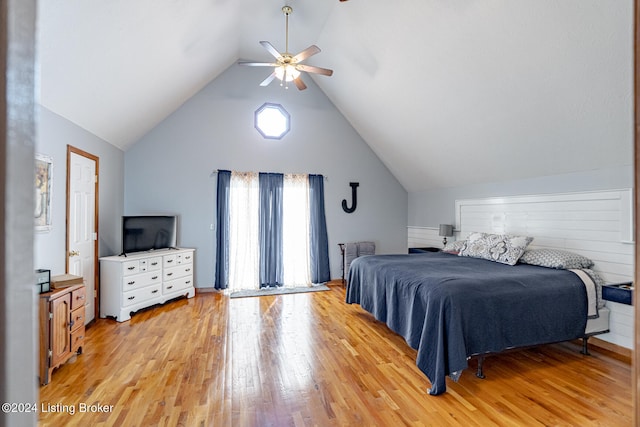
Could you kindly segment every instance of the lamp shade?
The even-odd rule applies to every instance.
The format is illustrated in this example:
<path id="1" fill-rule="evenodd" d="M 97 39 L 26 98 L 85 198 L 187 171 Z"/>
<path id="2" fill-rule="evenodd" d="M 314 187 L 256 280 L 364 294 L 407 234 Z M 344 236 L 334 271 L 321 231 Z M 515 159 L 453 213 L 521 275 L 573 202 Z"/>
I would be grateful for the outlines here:
<path id="1" fill-rule="evenodd" d="M 276 76 L 280 80 L 284 80 L 289 82 L 294 80 L 300 76 L 300 72 L 292 65 L 281 65 L 283 66 L 276 67 L 274 71 Z"/>
<path id="2" fill-rule="evenodd" d="M 443 236 L 447 237 L 449 236 L 453 236 L 453 226 L 448 224 L 440 224 L 439 227 L 439 236 Z"/>

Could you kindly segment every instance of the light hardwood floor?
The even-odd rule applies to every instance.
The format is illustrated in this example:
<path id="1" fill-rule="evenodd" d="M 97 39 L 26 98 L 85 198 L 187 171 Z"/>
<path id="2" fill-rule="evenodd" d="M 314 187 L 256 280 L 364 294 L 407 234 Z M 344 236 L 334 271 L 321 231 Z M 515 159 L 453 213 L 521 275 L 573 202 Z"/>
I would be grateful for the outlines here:
<path id="1" fill-rule="evenodd" d="M 333 286 L 326 292 L 234 299 L 215 293 L 205 293 L 140 312 L 124 323 L 99 318 L 87 331 L 84 355 L 54 371 L 51 383 L 40 388 L 40 408 L 65 412 L 40 412 L 40 426 L 121 426 L 443 426 L 454 425 L 539 426 L 560 425 L 583 426 L 626 426 L 632 423 L 630 364 L 605 350 L 592 349 L 592 356 L 581 356 L 578 343 L 550 345 L 490 357 L 485 360 L 485 381 L 474 377 L 475 359 L 457 383 L 449 381 L 446 395 L 428 396 L 429 382 L 415 365 L 415 353 L 401 338 L 356 305 L 345 305 L 343 287 Z M 107 412 L 81 412 L 83 405 L 106 405 Z"/>

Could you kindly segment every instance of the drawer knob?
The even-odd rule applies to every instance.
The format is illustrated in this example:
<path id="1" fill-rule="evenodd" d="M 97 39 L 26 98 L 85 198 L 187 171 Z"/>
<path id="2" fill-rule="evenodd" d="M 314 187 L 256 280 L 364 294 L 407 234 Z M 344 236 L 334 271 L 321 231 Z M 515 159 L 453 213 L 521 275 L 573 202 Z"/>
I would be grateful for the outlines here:
<path id="1" fill-rule="evenodd" d="M 78 300 L 84 300 L 85 298 L 85 296 L 84 295 L 80 295 L 75 298 Z"/>
<path id="2" fill-rule="evenodd" d="M 175 286 L 172 285 L 170 286 L 168 286 L 167 289 L 171 289 Z"/>
<path id="3" fill-rule="evenodd" d="M 135 283 L 135 281 L 132 281 L 128 282 L 128 285 L 134 285 Z"/>
<path id="4" fill-rule="evenodd" d="M 154 276 L 153 275 L 152 280 L 154 280 L 158 279 L 158 276 Z"/>
<path id="5" fill-rule="evenodd" d="M 166 274 L 168 275 L 166 276 L 170 276 L 174 274 L 171 272 Z"/>
<path id="6" fill-rule="evenodd" d="M 132 300 L 135 299 L 135 296 L 132 296 L 128 297 L 128 300 Z"/>
<path id="7" fill-rule="evenodd" d="M 171 263 L 174 261 L 172 260 L 167 260 L 167 263 Z"/>
<path id="8" fill-rule="evenodd" d="M 192 282 L 189 280 L 184 283 L 189 284 Z"/>
<path id="9" fill-rule="evenodd" d="M 128 270 L 133 270 L 136 268 L 134 266 L 130 266 L 129 268 L 128 266 Z"/>
<path id="10" fill-rule="evenodd" d="M 189 272 L 192 270 L 189 268 L 188 268 L 184 271 Z"/>
<path id="11" fill-rule="evenodd" d="M 152 294 L 154 294 L 158 292 L 157 288 L 156 290 L 154 290 L 153 289 Z"/>

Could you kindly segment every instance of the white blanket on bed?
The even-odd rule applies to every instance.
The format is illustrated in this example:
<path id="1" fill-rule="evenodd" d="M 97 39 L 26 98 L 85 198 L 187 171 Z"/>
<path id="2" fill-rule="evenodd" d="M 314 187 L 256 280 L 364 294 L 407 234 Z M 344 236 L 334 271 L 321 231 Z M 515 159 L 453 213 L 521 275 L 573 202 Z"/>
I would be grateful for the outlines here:
<path id="1" fill-rule="evenodd" d="M 598 318 L 598 310 L 597 291 L 595 282 L 592 279 L 585 271 L 578 269 L 569 269 L 574 273 L 581 279 L 585 287 L 587 293 L 588 301 L 588 318 Z"/>

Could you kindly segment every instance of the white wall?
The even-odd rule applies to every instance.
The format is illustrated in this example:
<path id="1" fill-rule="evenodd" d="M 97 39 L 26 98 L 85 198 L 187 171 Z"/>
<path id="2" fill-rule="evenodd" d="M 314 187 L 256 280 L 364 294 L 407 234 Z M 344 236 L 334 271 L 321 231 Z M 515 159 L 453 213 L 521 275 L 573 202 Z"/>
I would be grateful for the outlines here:
<path id="1" fill-rule="evenodd" d="M 210 228 L 215 222 L 216 175 L 211 172 L 218 169 L 245 171 L 316 173 L 325 175 L 325 198 L 329 243 L 331 276 L 338 279 L 341 275 L 338 243 L 363 240 L 375 240 L 379 253 L 406 252 L 407 193 L 367 145 L 308 76 L 304 76 L 308 89 L 300 92 L 293 86 L 286 90 L 275 83 L 265 88 L 258 85 L 268 74 L 268 70 L 233 65 L 226 71 L 125 152 L 125 214 L 169 213 L 180 215 L 178 245 L 196 248 L 196 287 L 213 287 L 215 268 L 215 231 Z M 264 139 L 253 127 L 254 111 L 265 102 L 281 103 L 291 115 L 291 131 L 280 141 Z M 348 183 L 353 181 L 359 182 L 357 210 L 351 214 L 344 213 L 341 206 L 342 198 L 351 201 L 351 189 Z"/>
<path id="2" fill-rule="evenodd" d="M 123 210 L 124 172 L 124 155 L 123 151 L 104 141 L 60 116 L 39 105 L 38 112 L 39 119 L 36 152 L 51 157 L 53 161 L 52 216 L 52 229 L 48 232 L 36 232 L 34 240 L 34 264 L 36 268 L 50 269 L 52 275 L 65 273 L 66 221 L 66 156 L 68 144 L 99 157 L 99 222 L 98 226 L 99 240 L 98 250 L 99 256 L 110 255 L 120 249 L 121 218 Z"/>

